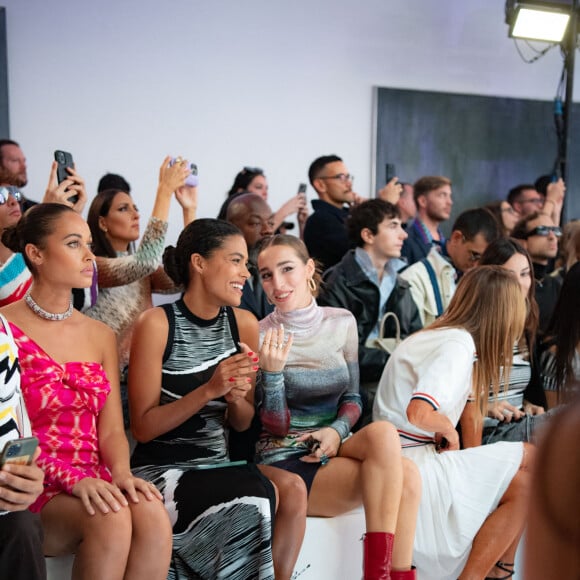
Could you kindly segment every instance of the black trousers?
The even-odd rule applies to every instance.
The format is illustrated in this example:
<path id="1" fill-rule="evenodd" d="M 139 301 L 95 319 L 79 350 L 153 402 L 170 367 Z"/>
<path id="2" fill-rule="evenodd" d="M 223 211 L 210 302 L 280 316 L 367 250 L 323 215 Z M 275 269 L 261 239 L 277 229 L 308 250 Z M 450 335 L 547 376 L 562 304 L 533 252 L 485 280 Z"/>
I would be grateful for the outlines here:
<path id="1" fill-rule="evenodd" d="M 43 531 L 39 515 L 26 511 L 12 512 L 0 516 L 0 575 L 11 580 L 46 580 L 46 568 L 43 553 Z"/>

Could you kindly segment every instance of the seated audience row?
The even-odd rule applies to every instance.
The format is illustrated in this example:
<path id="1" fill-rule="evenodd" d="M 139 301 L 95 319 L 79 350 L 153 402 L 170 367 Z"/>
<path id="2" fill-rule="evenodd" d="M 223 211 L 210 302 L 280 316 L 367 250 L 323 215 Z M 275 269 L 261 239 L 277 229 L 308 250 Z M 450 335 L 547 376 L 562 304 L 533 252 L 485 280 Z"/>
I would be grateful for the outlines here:
<path id="1" fill-rule="evenodd" d="M 21 256 L 27 278 L 27 298 L 5 308 L 5 341 L 13 334 L 20 350 L 23 392 L 42 451 L 35 463 L 44 470 L 45 486 L 39 496 L 40 469 L 34 465 L 2 476 L 31 481 L 19 498 L 0 493 L 0 507 L 30 506 L 41 514 L 47 555 L 76 552 L 75 575 L 90 577 L 102 553 L 109 553 L 107 577 L 176 577 L 290 578 L 302 544 L 306 515 L 334 516 L 362 504 L 365 512 L 364 578 L 414 579 L 415 573 L 464 578 L 509 575 L 524 520 L 532 448 L 519 442 L 535 441 L 537 426 L 549 420 L 534 345 L 538 314 L 533 292 L 552 285 L 546 268 L 557 253 L 560 231 L 547 213 L 529 213 L 513 229 L 532 256 L 538 280 L 532 286 L 527 249 L 500 236 L 500 226 L 486 209 L 469 210 L 460 215 L 447 241 L 438 228 L 451 209 L 450 180 L 414 184 L 418 215 L 406 234 L 395 202 L 405 189 L 393 179 L 380 193 L 381 199 L 364 201 L 352 192 L 352 179 L 340 157 L 328 156 L 312 164 L 310 180 L 320 196 L 319 226 L 329 225 L 347 249 L 322 280 L 303 243 L 293 236 L 273 236 L 275 216 L 263 198 L 240 190 L 229 201 L 225 221 L 195 218 L 197 190 L 184 186 L 189 164 L 164 159 L 152 218 L 138 250 L 130 247 L 139 237 L 139 214 L 126 190 L 101 191 L 89 211 L 90 230 L 66 200 L 66 186 L 57 185 L 54 164 L 46 197 L 62 204 L 40 204 L 21 219 L 18 189 L 6 189 L 3 244 L 8 258 Z M 544 357 L 555 384 L 573 383 L 580 342 L 577 321 L 567 325 L 552 312 L 560 283 L 544 301 L 544 329 L 555 343 Z M 74 289 L 89 290 L 97 273 L 101 292 L 89 315 L 107 321 L 119 340 L 118 352 L 109 330 L 72 309 Z M 175 248 L 169 247 L 159 268 L 172 193 L 184 209 L 185 228 Z M 119 404 L 119 368 L 127 372 L 132 431 L 138 443 L 130 464 Z M 230 460 L 234 432 L 259 429 L 255 464 Z M 451 290 L 445 304 L 437 300 L 427 264 L 435 259 L 452 265 Z M 560 299 L 568 313 L 578 302 L 577 268 L 569 265 Z M 411 239 L 427 256 L 400 274 L 402 246 Z M 393 352 L 380 346 L 382 337 L 397 334 L 391 319 L 381 324 L 385 313 L 396 312 L 404 341 Z M 171 305 L 151 309 L 151 291 L 183 289 L 183 298 Z M 418 290 L 431 284 L 435 306 L 428 322 Z M 550 184 L 544 205 L 556 208 L 563 198 L 563 183 Z M 368 411 L 378 382 L 374 423 L 359 422 L 363 401 Z M 250 290 L 249 299 L 262 304 L 255 317 L 237 308 Z M 83 180 L 73 169 L 68 185 L 86 197 Z M 485 414 L 484 442 L 514 441 L 480 448 Z M 28 532 L 35 541 L 30 550 L 38 555 L 38 532 Z M 448 454 L 459 447 L 458 420 L 464 452 Z M 347 214 L 341 209 L 343 201 L 356 203 Z M 40 575 L 40 558 L 30 561 Z M 88 248 L 92 236 L 97 257 Z M 17 433 L 27 433 L 24 419 Z M 420 270 L 424 284 L 413 277 Z"/>

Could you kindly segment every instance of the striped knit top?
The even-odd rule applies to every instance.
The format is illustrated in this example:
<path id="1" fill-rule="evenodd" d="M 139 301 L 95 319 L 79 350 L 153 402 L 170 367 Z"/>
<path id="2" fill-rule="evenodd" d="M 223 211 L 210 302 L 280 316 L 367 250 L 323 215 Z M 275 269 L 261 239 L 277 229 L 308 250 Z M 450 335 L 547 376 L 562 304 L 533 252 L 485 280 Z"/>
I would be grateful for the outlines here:
<path id="1" fill-rule="evenodd" d="M 233 311 L 230 307 L 222 307 L 215 318 L 208 320 L 200 319 L 188 309 L 184 301 L 180 299 L 176 303 L 163 305 L 169 324 L 167 343 L 163 357 L 160 405 L 168 404 L 186 395 L 209 381 L 219 363 L 238 352 L 239 334 Z M 226 413 L 227 405 L 224 397 L 211 401 L 179 426 L 147 443 L 138 443 L 132 457 L 132 466 L 174 464 L 209 465 L 228 461 Z"/>
<path id="2" fill-rule="evenodd" d="M 308 453 L 304 445 L 296 443 L 296 437 L 329 426 L 335 429 L 343 440 L 361 415 L 361 402 L 359 393 L 358 340 L 356 321 L 350 312 L 342 308 L 319 307 L 314 299 L 307 308 L 285 313 L 276 310 L 260 322 L 261 340 L 268 328 L 279 328 L 283 323 L 285 331 L 293 333 L 293 342 L 283 373 L 261 372 L 257 387 L 257 396 L 263 428 L 256 450 L 258 461 L 268 464 Z"/>
<path id="3" fill-rule="evenodd" d="M 22 298 L 32 283 L 32 276 L 25 263 L 22 254 L 18 253 L 13 253 L 0 269 L 0 307 L 14 302 Z"/>
<path id="4" fill-rule="evenodd" d="M 528 349 L 525 346 L 522 350 L 516 342 L 513 351 L 513 355 L 511 371 L 507 383 L 507 388 L 500 387 L 497 397 L 493 396 L 492 390 L 490 389 L 488 405 L 488 409 L 497 403 L 506 402 L 519 409 L 523 409 L 524 399 L 524 392 L 530 382 L 532 374 Z M 484 417 L 484 427 L 497 425 L 499 421 L 491 417 Z M 500 381 L 500 385 L 503 385 L 503 372 Z"/>

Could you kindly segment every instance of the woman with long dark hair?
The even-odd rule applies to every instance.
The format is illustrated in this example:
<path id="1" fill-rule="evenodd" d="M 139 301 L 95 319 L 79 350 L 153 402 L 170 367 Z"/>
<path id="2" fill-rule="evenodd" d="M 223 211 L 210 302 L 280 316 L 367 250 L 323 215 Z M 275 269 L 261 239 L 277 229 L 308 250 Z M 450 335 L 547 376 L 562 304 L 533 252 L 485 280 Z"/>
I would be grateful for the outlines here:
<path id="1" fill-rule="evenodd" d="M 501 238 L 488 246 L 480 261 L 480 265 L 497 265 L 514 274 L 519 284 L 526 303 L 526 316 L 525 331 L 514 346 L 511 368 L 507 381 L 507 388 L 502 390 L 495 396 L 491 394 L 486 417 L 483 424 L 482 443 L 486 444 L 498 441 L 535 441 L 535 432 L 551 415 L 545 412 L 546 404 L 535 340 L 539 318 L 538 307 L 535 297 L 535 285 L 533 279 L 533 266 L 528 252 L 515 239 Z"/>
<path id="2" fill-rule="evenodd" d="M 542 354 L 542 363 L 544 384 L 550 407 L 569 399 L 580 390 L 580 262 L 576 262 L 567 273 L 548 329 L 546 342 L 548 349 Z"/>
<path id="3" fill-rule="evenodd" d="M 174 194 L 183 208 L 185 225 L 195 218 L 196 188 L 189 188 L 183 184 L 190 171 L 186 160 L 170 165 L 171 158 L 166 156 L 159 170 L 159 182 L 152 213 L 139 246 L 135 251 L 133 247 L 140 235 L 140 213 L 131 196 L 126 191 L 111 189 L 102 191 L 92 200 L 87 220 L 92 236 L 97 268 L 99 292 L 95 305 L 85 313 L 90 317 L 103 322 L 113 329 L 117 337 L 121 380 L 121 389 L 126 427 L 128 423 L 126 384 L 126 369 L 128 364 L 132 329 L 139 315 L 152 306 L 152 293 L 174 293 L 178 290 L 173 282 L 165 273 L 160 263 L 165 244 L 171 198 Z"/>

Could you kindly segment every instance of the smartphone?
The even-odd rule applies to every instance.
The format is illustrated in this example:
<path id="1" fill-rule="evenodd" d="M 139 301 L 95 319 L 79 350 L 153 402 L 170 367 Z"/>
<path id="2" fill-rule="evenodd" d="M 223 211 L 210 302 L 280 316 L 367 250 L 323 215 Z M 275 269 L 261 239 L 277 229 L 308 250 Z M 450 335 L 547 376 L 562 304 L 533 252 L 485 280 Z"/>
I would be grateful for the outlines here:
<path id="1" fill-rule="evenodd" d="M 299 186 L 298 190 L 298 194 L 306 194 L 307 184 L 305 183 L 300 183 Z"/>
<path id="2" fill-rule="evenodd" d="M 396 175 L 396 169 L 394 164 L 388 163 L 386 165 L 386 176 L 385 183 L 389 183 Z"/>
<path id="3" fill-rule="evenodd" d="M 199 182 L 198 181 L 198 168 L 196 164 L 190 163 L 189 167 L 191 172 L 188 176 L 185 181 L 185 185 L 192 187 L 197 187 Z M 175 164 L 176 158 L 172 158 L 169 163 L 169 167 Z"/>
<path id="4" fill-rule="evenodd" d="M 198 185 L 198 168 L 196 164 L 192 163 L 190 165 L 191 174 L 186 178 L 185 183 L 187 185 L 191 187 L 197 187 Z"/>
<path id="5" fill-rule="evenodd" d="M 36 437 L 28 437 L 10 441 L 6 443 L 4 448 L 0 457 L 0 467 L 8 463 L 24 465 L 30 465 L 39 442 Z"/>
<path id="6" fill-rule="evenodd" d="M 58 165 L 57 168 L 57 179 L 59 184 L 69 177 L 69 174 L 66 167 L 74 168 L 74 163 L 73 158 L 71 153 L 65 151 L 59 150 L 54 151 L 54 157 Z M 68 197 L 68 201 L 74 204 L 78 201 L 78 194 Z"/>
<path id="7" fill-rule="evenodd" d="M 59 184 L 69 177 L 69 173 L 67 171 L 67 167 L 73 168 L 74 164 L 72 154 L 68 152 L 60 150 L 56 150 L 54 153 L 54 157 L 58 165 L 57 170 L 57 178 Z"/>

